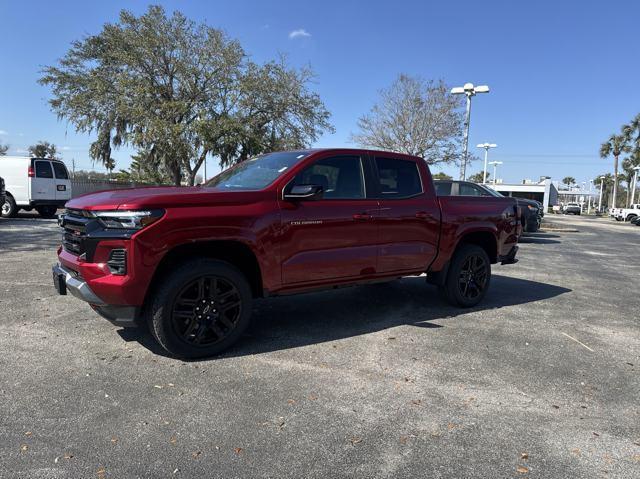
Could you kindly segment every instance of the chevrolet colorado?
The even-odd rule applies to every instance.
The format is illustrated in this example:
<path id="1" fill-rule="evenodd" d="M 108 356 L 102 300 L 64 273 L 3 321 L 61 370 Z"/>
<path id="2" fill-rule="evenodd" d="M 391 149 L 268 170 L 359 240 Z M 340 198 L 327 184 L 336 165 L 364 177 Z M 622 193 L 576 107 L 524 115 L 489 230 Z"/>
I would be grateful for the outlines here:
<path id="1" fill-rule="evenodd" d="M 237 341 L 250 322 L 252 299 L 426 274 L 428 281 L 439 286 L 447 300 L 462 307 L 473 307 L 485 296 L 491 279 L 491 264 L 516 262 L 517 243 L 521 230 L 516 202 L 512 198 L 488 197 L 481 198 L 437 197 L 427 163 L 420 158 L 387 152 L 349 149 L 322 149 L 270 153 L 241 163 L 197 187 L 156 187 L 93 193 L 70 200 L 58 221 L 63 230 L 62 246 L 58 250 L 59 263 L 53 267 L 53 281 L 60 295 L 68 292 L 90 304 L 97 313 L 119 326 L 135 326 L 146 322 L 158 343 L 174 356 L 195 358 L 217 354 Z"/>

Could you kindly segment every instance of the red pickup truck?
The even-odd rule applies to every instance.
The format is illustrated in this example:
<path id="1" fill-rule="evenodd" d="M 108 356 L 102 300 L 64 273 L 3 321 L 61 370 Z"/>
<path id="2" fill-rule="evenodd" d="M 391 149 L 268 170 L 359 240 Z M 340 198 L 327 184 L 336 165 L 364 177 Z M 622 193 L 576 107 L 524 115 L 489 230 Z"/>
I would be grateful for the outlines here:
<path id="1" fill-rule="evenodd" d="M 236 165 L 198 187 L 160 187 L 107 191 L 85 195 L 69 201 L 59 221 L 64 237 L 52 275 L 59 294 L 69 293 L 89 303 L 97 313 L 119 326 L 135 326 L 146 321 L 155 339 L 171 354 L 182 357 L 203 357 L 218 353 L 237 341 L 249 324 L 253 298 L 290 294 L 425 274 L 428 281 L 438 286 L 450 302 L 465 308 L 476 305 L 485 295 L 490 283 L 491 263 L 514 264 L 521 227 L 515 199 L 494 197 L 437 197 L 428 165 L 420 158 L 389 152 L 347 149 L 321 149 L 270 153 Z"/>

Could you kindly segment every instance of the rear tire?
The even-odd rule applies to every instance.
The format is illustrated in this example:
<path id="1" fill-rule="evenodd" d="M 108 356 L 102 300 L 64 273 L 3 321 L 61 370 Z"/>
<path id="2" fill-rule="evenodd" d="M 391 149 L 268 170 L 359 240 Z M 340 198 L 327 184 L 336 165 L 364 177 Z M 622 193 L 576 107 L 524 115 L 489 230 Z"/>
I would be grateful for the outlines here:
<path id="1" fill-rule="evenodd" d="M 1 208 L 1 216 L 7 218 L 12 218 L 16 216 L 18 211 L 18 208 L 13 197 L 7 194 L 4 203 Z"/>
<path id="2" fill-rule="evenodd" d="M 451 305 L 467 308 L 475 306 L 483 299 L 490 284 L 491 274 L 491 267 L 490 260 L 484 249 L 476 245 L 468 244 L 463 244 L 456 251 L 451 262 L 444 285 L 439 289 L 445 298 Z"/>
<path id="3" fill-rule="evenodd" d="M 36 210 L 41 217 L 43 218 L 50 219 L 55 217 L 57 211 L 57 207 L 55 206 L 50 205 L 46 205 L 44 206 L 40 206 L 36 207 Z"/>
<path id="4" fill-rule="evenodd" d="M 207 259 L 190 260 L 170 274 L 154 293 L 148 315 L 149 330 L 160 345 L 171 355 L 184 358 L 199 358 L 213 356 L 225 350 L 237 341 L 250 324 L 252 297 L 251 287 L 244 274 L 232 265 L 223 261 Z"/>

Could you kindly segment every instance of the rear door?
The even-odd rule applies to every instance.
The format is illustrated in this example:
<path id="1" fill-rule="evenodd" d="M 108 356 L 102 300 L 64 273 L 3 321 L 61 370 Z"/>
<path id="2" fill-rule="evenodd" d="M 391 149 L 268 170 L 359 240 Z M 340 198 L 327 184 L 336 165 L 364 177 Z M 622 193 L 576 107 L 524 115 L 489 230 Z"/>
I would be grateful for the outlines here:
<path id="1" fill-rule="evenodd" d="M 46 201 L 55 200 L 56 196 L 55 181 L 51 161 L 43 159 L 33 159 L 31 164 L 35 175 L 31 178 L 30 199 L 38 201 Z"/>
<path id="2" fill-rule="evenodd" d="M 71 184 L 68 172 L 63 162 L 59 161 L 52 161 L 52 165 L 54 173 L 55 179 L 55 199 L 59 201 L 63 201 L 71 199 Z"/>
<path id="3" fill-rule="evenodd" d="M 378 218 L 379 230 L 378 271 L 381 273 L 426 270 L 436 256 L 440 230 L 440 211 L 432 185 L 432 180 L 425 165 L 420 165 L 417 161 L 407 158 L 394 157 L 386 154 L 372 158 L 372 165 L 377 181 L 377 194 L 380 204 L 380 213 Z"/>

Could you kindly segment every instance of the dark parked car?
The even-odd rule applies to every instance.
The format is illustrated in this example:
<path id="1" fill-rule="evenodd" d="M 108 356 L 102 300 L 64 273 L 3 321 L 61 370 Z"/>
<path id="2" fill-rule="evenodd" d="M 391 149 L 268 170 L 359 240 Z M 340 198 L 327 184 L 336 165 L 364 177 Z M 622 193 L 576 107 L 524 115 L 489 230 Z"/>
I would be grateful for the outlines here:
<path id="1" fill-rule="evenodd" d="M 637 226 L 640 226 L 640 216 L 638 216 L 636 217 L 630 221 L 632 225 L 633 224 Z"/>
<path id="2" fill-rule="evenodd" d="M 484 185 L 474 183 L 465 181 L 451 180 L 435 180 L 436 192 L 438 196 L 483 196 L 503 197 L 505 196 Z M 518 205 L 521 212 L 521 221 L 524 231 L 529 232 L 535 232 L 539 229 L 542 217 L 542 209 L 538 201 L 514 197 Z"/>

